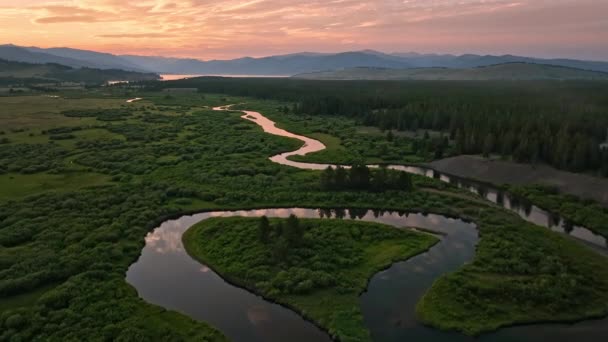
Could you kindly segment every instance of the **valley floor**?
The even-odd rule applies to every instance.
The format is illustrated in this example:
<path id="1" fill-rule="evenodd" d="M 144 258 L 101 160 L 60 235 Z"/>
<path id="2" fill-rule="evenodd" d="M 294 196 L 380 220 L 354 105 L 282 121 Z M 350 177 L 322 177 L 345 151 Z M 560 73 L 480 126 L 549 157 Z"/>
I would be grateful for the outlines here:
<path id="1" fill-rule="evenodd" d="M 431 178 L 415 177 L 413 191 L 328 191 L 320 185 L 320 173 L 277 165 L 267 157 L 299 148 L 301 142 L 264 133 L 257 125 L 241 118 L 240 113 L 211 111 L 213 106 L 247 102 L 249 106 L 279 117 L 275 102 L 205 94 L 131 93 L 118 88 L 63 94 L 54 99 L 38 96 L 1 98 L 0 103 L 13 106 L 0 114 L 3 142 L 0 146 L 0 184 L 20 184 L 21 188 L 0 187 L 0 340 L 225 340 L 221 333 L 205 324 L 146 302 L 125 281 L 125 273 L 141 254 L 145 236 L 163 220 L 192 212 L 218 209 L 300 206 L 314 208 L 370 208 L 409 212 L 435 213 L 476 222 L 481 236 L 474 261 L 455 272 L 439 278 L 418 306 L 419 317 L 432 326 L 477 334 L 513 324 L 546 321 L 570 321 L 601 316 L 608 312 L 608 265 L 603 257 L 571 240 L 522 220 L 519 216 L 491 204 L 479 201 L 479 197 Z M 344 133 L 339 142 L 334 139 L 334 155 L 340 146 L 345 151 L 358 150 L 346 159 L 365 159 L 379 155 L 385 160 L 405 162 L 409 159 L 428 159 L 427 154 L 414 153 L 412 141 L 375 134 L 361 139 L 349 137 L 355 125 L 336 116 L 326 134 Z M 323 124 L 323 120 L 313 117 L 290 124 L 304 131 Z M 125 100 L 137 96 L 145 100 L 127 104 Z M 412 255 L 420 251 L 415 246 L 403 255 Z M 378 264 L 394 260 L 392 255 Z"/>

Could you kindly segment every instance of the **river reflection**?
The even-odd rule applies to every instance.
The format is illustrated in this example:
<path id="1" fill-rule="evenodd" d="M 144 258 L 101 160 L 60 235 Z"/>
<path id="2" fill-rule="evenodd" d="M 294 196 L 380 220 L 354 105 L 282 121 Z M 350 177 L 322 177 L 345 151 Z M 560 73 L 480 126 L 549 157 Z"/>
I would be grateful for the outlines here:
<path id="1" fill-rule="evenodd" d="M 127 281 L 137 289 L 139 296 L 147 301 L 209 323 L 220 330 L 232 341 L 272 342 L 285 341 L 303 342 L 312 341 L 331 341 L 328 335 L 290 310 L 267 301 L 249 292 L 229 284 L 208 267 L 190 258 L 185 251 L 181 240 L 182 234 L 194 224 L 211 217 L 228 217 L 233 216 L 256 217 L 264 215 L 271 217 L 287 217 L 292 214 L 305 218 L 338 219 L 342 217 L 386 224 L 399 228 L 414 227 L 440 232 L 441 241 L 428 251 L 403 262 L 396 263 L 386 270 L 378 273 L 371 278 L 367 291 L 361 296 L 360 301 L 365 323 L 375 341 L 471 341 L 513 342 L 518 341 L 571 341 L 579 338 L 585 341 L 604 341 L 608 330 L 608 319 L 584 322 L 573 325 L 546 324 L 505 328 L 494 333 L 475 338 L 456 333 L 440 331 L 420 324 L 415 315 L 415 304 L 437 278 L 446 273 L 454 271 L 473 258 L 478 240 L 478 233 L 473 224 L 439 215 L 365 210 L 287 208 L 240 211 L 221 211 L 198 214 L 164 222 L 146 237 L 146 244 L 138 261 L 131 266 L 127 273 Z"/>
<path id="2" fill-rule="evenodd" d="M 316 218 L 335 219 L 352 217 L 360 220 L 387 224 L 397 227 L 416 227 L 434 230 L 448 235 L 442 238 L 441 247 L 435 247 L 429 252 L 417 258 L 418 262 L 413 267 L 419 273 L 425 273 L 432 264 L 438 274 L 458 267 L 473 257 L 477 234 L 474 225 L 442 216 L 361 210 L 288 208 L 284 209 L 267 209 L 243 211 L 223 211 L 203 213 L 167 221 L 146 236 L 146 244 L 138 261 L 131 266 L 127 273 L 127 281 L 135 287 L 142 298 L 149 302 L 184 313 L 192 317 L 212 324 L 234 341 L 329 341 L 329 336 L 290 310 L 269 302 L 249 292 L 228 284 L 207 266 L 190 258 L 185 251 L 181 239 L 183 233 L 195 223 L 213 217 L 228 217 L 232 216 L 257 217 L 264 215 L 271 217 L 287 217 L 292 214 L 305 218 Z M 416 299 L 430 284 L 431 278 L 425 283 L 419 282 L 417 292 L 412 294 Z"/>

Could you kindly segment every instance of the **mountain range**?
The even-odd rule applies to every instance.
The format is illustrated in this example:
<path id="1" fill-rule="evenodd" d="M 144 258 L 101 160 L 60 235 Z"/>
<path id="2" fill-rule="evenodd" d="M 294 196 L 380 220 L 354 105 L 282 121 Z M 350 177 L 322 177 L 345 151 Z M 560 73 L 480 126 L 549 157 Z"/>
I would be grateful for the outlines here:
<path id="1" fill-rule="evenodd" d="M 508 55 L 499 56 L 466 54 L 458 56 L 450 55 L 407 53 L 385 53 L 372 50 L 353 51 L 338 53 L 320 53 L 308 52 L 257 58 L 247 57 L 229 60 L 214 60 L 204 61 L 196 59 L 149 56 L 119 55 L 67 48 L 51 48 L 23 47 L 9 44 L 0 46 L 0 59 L 38 64 L 55 63 L 77 68 L 119 69 L 131 71 L 167 74 L 235 75 L 261 75 L 286 76 L 307 73 L 363 67 L 401 69 L 424 68 L 472 68 L 507 63 L 523 63 L 546 64 L 586 70 L 608 72 L 608 62 L 567 59 L 545 59 Z"/>
<path id="2" fill-rule="evenodd" d="M 512 62 L 499 64 L 469 68 L 441 68 L 437 67 L 421 68 L 398 69 L 361 67 L 300 74 L 293 76 L 293 78 L 322 80 L 476 80 L 480 81 L 487 80 L 601 80 L 608 81 L 608 72 L 584 70 L 576 68 L 532 63 Z"/>
<path id="3" fill-rule="evenodd" d="M 72 82 L 90 84 L 102 84 L 111 81 L 139 81 L 156 80 L 160 78 L 156 73 L 144 73 L 132 71 L 127 71 L 119 69 L 104 69 L 84 67 L 72 67 L 55 63 L 31 63 L 11 61 L 0 59 L 0 86 L 13 85 L 30 85 L 65 82 Z"/>

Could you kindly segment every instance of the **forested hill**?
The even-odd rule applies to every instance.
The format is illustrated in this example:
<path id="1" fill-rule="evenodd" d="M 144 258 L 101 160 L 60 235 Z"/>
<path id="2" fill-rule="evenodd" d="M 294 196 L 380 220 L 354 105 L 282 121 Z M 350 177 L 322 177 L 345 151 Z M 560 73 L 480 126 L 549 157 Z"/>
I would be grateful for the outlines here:
<path id="1" fill-rule="evenodd" d="M 293 79 L 249 79 L 204 77 L 178 81 L 149 83 L 149 88 L 178 87 L 197 88 L 202 92 L 207 92 L 275 99 L 292 102 L 283 110 L 301 115 L 341 115 L 353 118 L 361 124 L 380 127 L 385 130 L 411 130 L 424 129 L 440 131 L 451 136 L 456 154 L 499 154 L 520 162 L 543 162 L 562 169 L 608 176 L 608 149 L 601 149 L 601 143 L 605 141 L 608 124 L 608 104 L 606 100 L 608 81 L 328 81 Z"/>
<path id="2" fill-rule="evenodd" d="M 110 81 L 135 81 L 156 80 L 160 78 L 159 75 L 152 73 L 143 73 L 113 69 L 108 69 L 104 70 L 91 68 L 74 68 L 67 66 L 52 63 L 44 64 L 36 64 L 8 61 L 0 59 L 0 83 L 13 85 L 18 84 L 35 84 L 40 83 L 73 82 L 91 84 L 101 84 Z"/>
<path id="3" fill-rule="evenodd" d="M 608 73 L 553 65 L 528 63 L 504 63 L 495 65 L 463 69 L 439 68 L 424 68 L 402 69 L 360 67 L 354 68 L 348 68 L 337 70 L 300 74 L 293 76 L 294 78 L 328 80 L 608 80 Z"/>

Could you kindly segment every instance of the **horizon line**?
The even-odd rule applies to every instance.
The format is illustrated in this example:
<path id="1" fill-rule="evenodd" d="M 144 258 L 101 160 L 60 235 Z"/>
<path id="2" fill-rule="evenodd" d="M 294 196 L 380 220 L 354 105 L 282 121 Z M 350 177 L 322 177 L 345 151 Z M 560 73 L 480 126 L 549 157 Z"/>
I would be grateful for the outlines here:
<path id="1" fill-rule="evenodd" d="M 258 56 L 252 55 L 244 55 L 236 58 L 214 59 L 205 59 L 194 57 L 187 57 L 167 55 L 145 54 L 120 54 L 112 52 L 94 49 L 77 48 L 68 46 L 47 46 L 49 47 L 19 45 L 12 43 L 2 43 L 0 46 L 11 46 L 19 48 L 33 48 L 45 50 L 48 49 L 68 49 L 106 54 L 120 57 L 121 56 L 154 57 L 159 58 L 182 59 L 189 59 L 203 62 L 218 61 L 229 61 L 241 59 L 259 59 L 295 55 L 311 54 L 324 55 L 334 55 L 350 53 L 378 53 L 394 57 L 400 57 L 399 54 L 409 54 L 423 56 L 448 56 L 459 57 L 471 55 L 471 56 L 490 57 L 506 57 L 510 56 L 515 57 L 532 58 L 546 60 L 575 60 L 589 62 L 608 62 L 608 60 L 565 57 L 555 56 L 550 57 L 530 55 L 521 55 L 509 53 L 498 53 L 494 54 L 488 53 L 478 53 L 474 52 L 460 53 L 424 52 L 412 51 L 398 51 L 388 52 L 377 49 L 368 48 L 362 49 L 337 51 L 333 52 L 309 51 L 286 52 L 282 53 Z"/>

